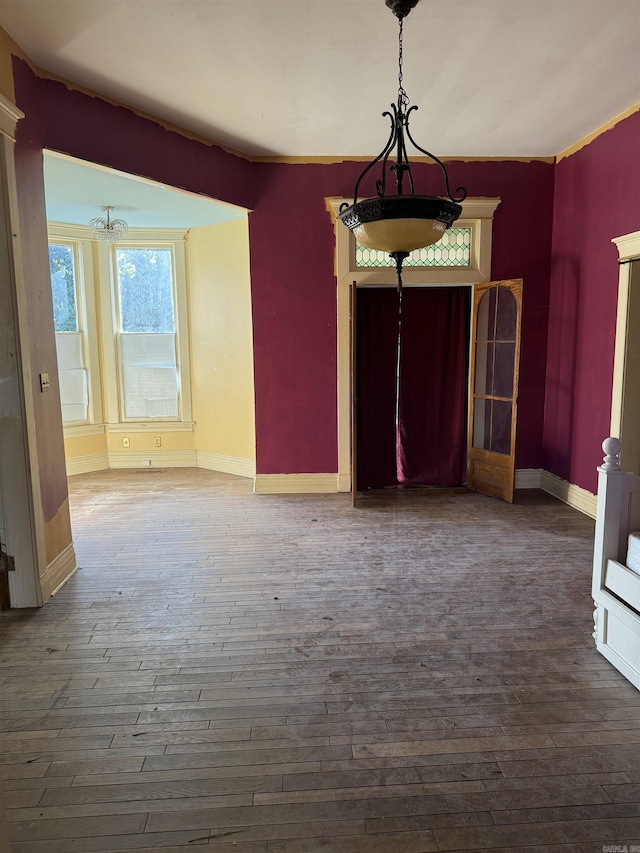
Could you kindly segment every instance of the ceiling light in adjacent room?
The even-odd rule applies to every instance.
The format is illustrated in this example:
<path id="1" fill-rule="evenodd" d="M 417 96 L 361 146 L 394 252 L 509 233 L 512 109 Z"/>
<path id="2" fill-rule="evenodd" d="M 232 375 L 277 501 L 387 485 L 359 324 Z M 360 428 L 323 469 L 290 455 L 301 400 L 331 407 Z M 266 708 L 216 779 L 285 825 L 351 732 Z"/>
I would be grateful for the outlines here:
<path id="1" fill-rule="evenodd" d="M 128 225 L 124 220 L 110 217 L 110 212 L 116 209 L 112 206 L 106 206 L 101 208 L 106 217 L 97 217 L 90 220 L 89 225 L 92 238 L 111 245 L 121 240 L 128 230 Z"/>

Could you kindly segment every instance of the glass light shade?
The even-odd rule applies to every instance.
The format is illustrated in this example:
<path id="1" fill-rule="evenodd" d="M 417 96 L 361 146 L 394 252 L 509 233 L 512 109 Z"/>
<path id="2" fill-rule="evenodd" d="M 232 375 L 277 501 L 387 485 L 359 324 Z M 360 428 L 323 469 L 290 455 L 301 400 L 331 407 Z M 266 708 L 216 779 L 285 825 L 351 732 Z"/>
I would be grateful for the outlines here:
<path id="1" fill-rule="evenodd" d="M 438 220 L 409 218 L 405 219 L 380 220 L 360 224 L 352 229 L 357 242 L 364 247 L 389 253 L 396 252 L 408 252 L 432 245 L 442 238 L 447 228 L 446 224 Z"/>
<path id="2" fill-rule="evenodd" d="M 446 231 L 458 218 L 462 210 L 461 205 L 438 197 L 409 195 L 398 195 L 365 199 L 342 210 L 339 215 L 343 223 L 352 230 L 358 243 L 367 248 L 392 253 L 405 253 L 434 244 L 440 240 Z"/>

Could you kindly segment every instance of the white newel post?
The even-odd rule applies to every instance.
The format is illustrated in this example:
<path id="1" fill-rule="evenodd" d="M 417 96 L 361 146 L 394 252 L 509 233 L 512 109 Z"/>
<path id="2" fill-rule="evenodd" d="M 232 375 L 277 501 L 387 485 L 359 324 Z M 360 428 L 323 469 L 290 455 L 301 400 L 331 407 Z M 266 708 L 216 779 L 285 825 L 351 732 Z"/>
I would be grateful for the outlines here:
<path id="1" fill-rule="evenodd" d="M 598 640 L 598 604 L 601 591 L 604 585 L 606 565 L 609 559 L 619 560 L 620 556 L 620 535 L 619 522 L 625 475 L 620 466 L 621 441 L 615 437 L 609 437 L 602 442 L 602 448 L 605 454 L 603 464 L 598 467 L 598 485 L 596 523 L 595 528 L 592 596 L 595 604 L 594 617 L 594 639 Z"/>

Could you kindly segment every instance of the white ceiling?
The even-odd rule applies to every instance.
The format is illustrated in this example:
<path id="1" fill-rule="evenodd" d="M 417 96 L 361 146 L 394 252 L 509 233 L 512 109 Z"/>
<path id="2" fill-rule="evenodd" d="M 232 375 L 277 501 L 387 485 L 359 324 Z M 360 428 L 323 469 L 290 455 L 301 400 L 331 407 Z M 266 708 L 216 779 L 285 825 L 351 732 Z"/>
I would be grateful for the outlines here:
<path id="1" fill-rule="evenodd" d="M 0 23 L 40 67 L 211 139 L 252 155 L 347 156 L 377 154 L 387 139 L 388 123 L 380 114 L 396 96 L 397 23 L 382 0 L 1 0 Z M 405 23 L 405 89 L 420 110 L 412 119 L 413 135 L 421 145 L 442 156 L 549 156 L 557 153 L 640 100 L 640 0 L 423 0 Z"/>
<path id="2" fill-rule="evenodd" d="M 44 165 L 47 219 L 56 222 L 85 225 L 93 218 L 101 215 L 101 207 L 109 205 L 116 207 L 112 215 L 125 220 L 130 227 L 184 229 L 213 224 L 246 216 L 246 211 L 180 190 L 175 190 L 145 179 L 134 177 L 114 170 L 96 166 L 72 158 L 45 152 Z"/>

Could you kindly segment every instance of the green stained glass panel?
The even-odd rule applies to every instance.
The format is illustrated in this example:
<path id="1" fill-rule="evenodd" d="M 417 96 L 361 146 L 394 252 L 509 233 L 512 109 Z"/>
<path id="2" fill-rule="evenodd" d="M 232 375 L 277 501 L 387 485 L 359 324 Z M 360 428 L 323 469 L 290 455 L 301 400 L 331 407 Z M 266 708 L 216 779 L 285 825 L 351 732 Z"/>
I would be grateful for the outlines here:
<path id="1" fill-rule="evenodd" d="M 471 228 L 449 228 L 438 243 L 425 248 L 414 250 L 404 262 L 404 267 L 468 267 L 470 263 L 471 241 Z M 385 252 L 366 248 L 356 244 L 356 268 L 394 267 L 396 262 Z"/>

